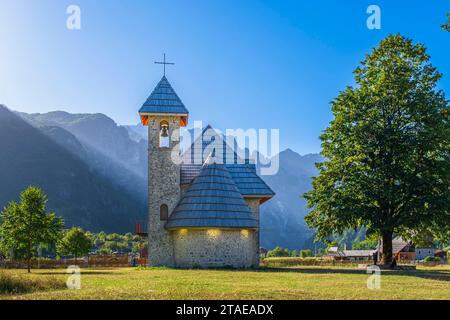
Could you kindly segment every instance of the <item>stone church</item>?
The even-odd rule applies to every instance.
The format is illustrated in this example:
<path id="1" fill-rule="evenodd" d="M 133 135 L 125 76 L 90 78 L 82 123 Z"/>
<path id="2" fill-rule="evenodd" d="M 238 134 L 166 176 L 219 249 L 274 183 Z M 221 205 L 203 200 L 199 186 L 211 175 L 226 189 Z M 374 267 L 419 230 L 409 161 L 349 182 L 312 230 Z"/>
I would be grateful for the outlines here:
<path id="1" fill-rule="evenodd" d="M 255 267 L 259 265 L 260 205 L 274 196 L 274 193 L 257 174 L 255 165 L 248 159 L 240 159 L 234 150 L 223 139 L 221 144 L 216 140 L 212 152 L 205 157 L 205 149 L 211 146 L 211 141 L 222 138 L 214 129 L 208 126 L 190 147 L 181 155 L 179 128 L 187 125 L 190 114 L 164 75 L 139 112 L 142 124 L 148 127 L 148 169 L 149 173 L 148 204 L 149 266 L 188 267 Z M 223 161 L 218 161 L 215 152 L 218 145 L 222 147 Z"/>

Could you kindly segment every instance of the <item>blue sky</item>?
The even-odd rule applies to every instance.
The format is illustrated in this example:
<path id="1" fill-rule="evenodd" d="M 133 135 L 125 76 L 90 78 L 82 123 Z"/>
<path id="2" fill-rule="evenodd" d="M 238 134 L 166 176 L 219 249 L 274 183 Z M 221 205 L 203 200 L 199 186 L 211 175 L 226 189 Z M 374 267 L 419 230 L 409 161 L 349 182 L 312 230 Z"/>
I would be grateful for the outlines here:
<path id="1" fill-rule="evenodd" d="M 387 34 L 399 32 L 427 45 L 433 63 L 445 75 L 440 86 L 450 94 L 450 35 L 438 27 L 446 20 L 445 12 L 450 12 L 450 0 L 415 1 L 407 0 L 390 1 L 370 0 L 260 1 L 252 0 L 240 1 L 208 0 L 159 1 L 25 0 L 0 0 L 0 102 L 15 110 L 34 112 L 61 110 L 77 113 L 105 113 L 121 125 L 138 123 L 138 110 L 162 75 L 162 68 L 152 63 L 164 54 L 177 65 L 168 68 L 167 77 L 189 110 L 191 120 L 201 120 L 223 130 L 227 128 L 280 128 L 281 149 L 288 147 L 302 154 L 320 151 L 319 135 L 331 120 L 330 101 L 347 85 L 353 84 L 352 72 L 365 55 Z M 71 3 L 81 7 L 82 30 L 72 32 L 66 28 L 66 9 Z M 368 30 L 366 8 L 373 3 L 381 7 L 381 30 Z"/>

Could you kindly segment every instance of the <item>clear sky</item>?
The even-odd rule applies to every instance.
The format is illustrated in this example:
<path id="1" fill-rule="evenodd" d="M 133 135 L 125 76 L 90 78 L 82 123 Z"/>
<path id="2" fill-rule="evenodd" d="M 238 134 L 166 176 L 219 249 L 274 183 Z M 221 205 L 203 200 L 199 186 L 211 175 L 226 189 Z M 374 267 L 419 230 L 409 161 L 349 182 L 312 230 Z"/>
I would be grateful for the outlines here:
<path id="1" fill-rule="evenodd" d="M 162 68 L 152 63 L 164 54 L 177 65 L 168 68 L 167 77 L 189 110 L 191 120 L 202 120 L 222 130 L 229 128 L 280 128 L 281 149 L 289 147 L 302 154 L 320 151 L 319 135 L 331 119 L 329 102 L 347 85 L 353 84 L 352 72 L 365 55 L 387 34 L 399 32 L 427 45 L 433 63 L 444 75 L 441 85 L 450 97 L 450 34 L 440 29 L 450 11 L 450 1 L 446 0 L 370 0 L 316 0 L 312 1 L 202 0 L 159 1 L 85 0 L 0 0 L 0 102 L 15 110 L 30 112 L 61 110 L 76 113 L 104 113 L 120 124 L 134 124 L 139 121 L 137 112 L 162 75 Z M 81 30 L 73 31 L 66 29 L 66 9 L 71 3 L 81 7 Z M 367 7 L 376 3 L 381 9 L 381 30 L 370 30 L 366 27 Z"/>

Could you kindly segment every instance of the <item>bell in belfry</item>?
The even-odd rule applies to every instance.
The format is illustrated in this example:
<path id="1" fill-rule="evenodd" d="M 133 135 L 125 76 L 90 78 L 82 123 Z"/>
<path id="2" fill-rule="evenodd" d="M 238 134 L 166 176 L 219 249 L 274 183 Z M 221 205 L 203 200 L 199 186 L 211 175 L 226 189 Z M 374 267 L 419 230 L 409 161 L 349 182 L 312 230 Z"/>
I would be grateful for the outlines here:
<path id="1" fill-rule="evenodd" d="M 161 137 L 164 137 L 165 138 L 169 136 L 168 133 L 168 128 L 167 126 L 163 126 L 162 128 Z"/>

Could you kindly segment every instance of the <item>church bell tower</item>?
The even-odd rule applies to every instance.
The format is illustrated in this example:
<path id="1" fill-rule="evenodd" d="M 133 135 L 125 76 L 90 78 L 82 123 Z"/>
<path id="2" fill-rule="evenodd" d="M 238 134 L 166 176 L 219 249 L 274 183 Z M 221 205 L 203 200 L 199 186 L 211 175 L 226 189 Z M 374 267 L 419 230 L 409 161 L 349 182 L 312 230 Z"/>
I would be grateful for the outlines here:
<path id="1" fill-rule="evenodd" d="M 188 111 L 164 75 L 150 96 L 139 111 L 141 119 L 143 125 L 148 126 L 148 214 L 149 266 L 175 266 L 172 238 L 170 232 L 165 229 L 165 225 L 170 215 L 180 199 L 180 137 L 179 130 L 181 126 L 186 126 L 188 119 Z"/>

